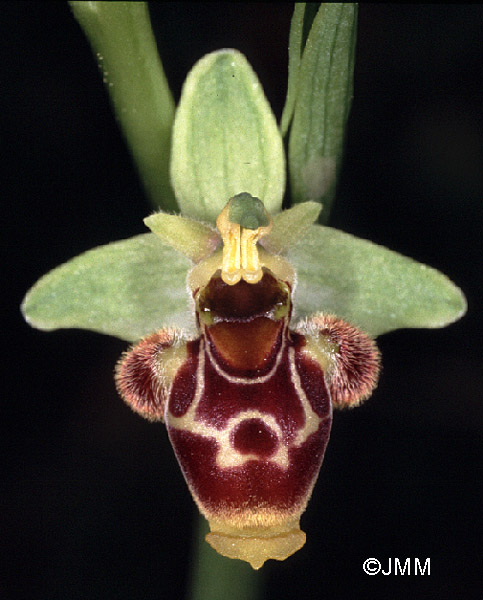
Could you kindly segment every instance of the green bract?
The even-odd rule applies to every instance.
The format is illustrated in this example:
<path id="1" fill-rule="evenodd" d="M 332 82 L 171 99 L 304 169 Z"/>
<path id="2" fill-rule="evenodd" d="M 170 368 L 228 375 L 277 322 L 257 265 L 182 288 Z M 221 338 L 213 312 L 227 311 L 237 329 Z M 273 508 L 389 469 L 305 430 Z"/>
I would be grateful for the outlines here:
<path id="1" fill-rule="evenodd" d="M 243 192 L 247 192 L 261 199 L 269 212 L 273 214 L 280 210 L 285 186 L 285 164 L 282 140 L 273 114 L 265 97 L 260 83 L 244 56 L 235 50 L 222 50 L 208 55 L 201 59 L 190 72 L 183 87 L 182 96 L 176 112 L 173 134 L 171 173 L 172 182 L 181 211 L 185 215 L 214 223 L 229 198 Z"/>
<path id="2" fill-rule="evenodd" d="M 280 128 L 283 136 L 287 133 L 293 114 L 298 88 L 298 82 L 300 63 L 302 51 L 302 42 L 304 18 L 306 3 L 295 3 L 294 12 L 292 17 L 289 41 L 289 55 L 288 74 L 287 95 L 285 104 L 282 115 Z"/>
<path id="3" fill-rule="evenodd" d="M 335 190 L 335 186 L 341 163 L 345 128 L 352 100 L 357 8 L 353 3 L 322 3 L 313 22 L 301 56 L 302 33 L 301 28 L 302 9 L 298 7 L 295 13 L 292 32 L 294 37 L 290 52 L 290 75 L 287 99 L 282 126 L 285 132 L 293 112 L 293 118 L 290 132 L 288 157 L 292 200 L 296 202 L 314 200 L 324 203 L 323 219 L 326 223 Z"/>

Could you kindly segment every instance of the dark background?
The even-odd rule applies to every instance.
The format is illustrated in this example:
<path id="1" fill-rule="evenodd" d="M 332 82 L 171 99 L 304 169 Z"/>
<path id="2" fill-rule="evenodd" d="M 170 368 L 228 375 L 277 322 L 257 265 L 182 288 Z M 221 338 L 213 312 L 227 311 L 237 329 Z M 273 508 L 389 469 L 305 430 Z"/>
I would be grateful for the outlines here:
<path id="1" fill-rule="evenodd" d="M 360 9 L 354 104 L 350 120 L 346 160 L 331 225 L 384 245 L 442 270 L 468 294 L 469 313 L 462 321 L 442 330 L 404 330 L 380 337 L 384 368 L 378 390 L 362 408 L 335 416 L 332 437 L 315 491 L 301 525 L 309 537 L 305 548 L 284 563 L 270 562 L 262 569 L 267 598 L 439 598 L 481 598 L 482 425 L 481 315 L 482 143 L 481 82 L 483 6 L 479 5 L 363 5 Z M 162 428 L 134 416 L 117 396 L 111 373 L 125 342 L 83 331 L 38 332 L 24 324 L 18 307 L 26 290 L 47 270 L 91 247 L 146 231 L 141 220 L 152 210 L 145 200 L 86 40 L 63 2 L 2 2 L 0 101 L 4 271 L 3 380 L 1 435 L 6 472 L 1 482 L 1 556 L 0 597 L 10 599 L 182 599 L 187 589 L 195 509 Z M 167 75 L 177 100 L 186 71 L 205 53 L 225 46 L 243 51 L 258 74 L 276 114 L 280 117 L 286 91 L 287 47 L 292 5 L 281 3 L 156 3 L 151 10 Z M 361 563 L 370 556 L 381 560 L 385 568 L 389 557 L 431 559 L 431 576 L 366 576 Z"/>

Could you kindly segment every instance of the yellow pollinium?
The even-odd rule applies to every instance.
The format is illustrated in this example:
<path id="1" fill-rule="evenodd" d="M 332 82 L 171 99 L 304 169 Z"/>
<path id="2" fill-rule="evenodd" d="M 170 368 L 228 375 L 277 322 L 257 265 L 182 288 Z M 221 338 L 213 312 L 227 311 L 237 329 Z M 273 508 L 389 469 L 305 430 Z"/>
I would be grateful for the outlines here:
<path id="1" fill-rule="evenodd" d="M 257 246 L 259 239 L 268 233 L 272 227 L 272 221 L 267 212 L 263 208 L 265 225 L 257 226 L 257 218 L 250 219 L 250 215 L 245 219 L 251 226 L 244 226 L 233 219 L 233 203 L 237 197 L 231 199 L 217 218 L 216 224 L 223 241 L 222 271 L 221 276 L 224 282 L 229 285 L 234 285 L 242 279 L 249 283 L 255 284 L 261 280 L 263 273 Z"/>

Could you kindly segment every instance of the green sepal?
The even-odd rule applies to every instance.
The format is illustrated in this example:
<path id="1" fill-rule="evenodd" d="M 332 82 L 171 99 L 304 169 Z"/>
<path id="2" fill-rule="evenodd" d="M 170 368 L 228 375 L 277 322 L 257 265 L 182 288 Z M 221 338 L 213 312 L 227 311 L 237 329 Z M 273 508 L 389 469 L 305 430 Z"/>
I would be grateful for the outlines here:
<path id="1" fill-rule="evenodd" d="M 244 191 L 261 199 L 269 213 L 274 214 L 280 211 L 285 187 L 285 163 L 282 139 L 273 114 L 263 92 L 261 84 L 244 56 L 235 50 L 221 50 L 203 57 L 191 70 L 184 84 L 174 123 L 171 168 L 171 179 L 182 214 L 197 219 L 213 223 L 230 198 Z"/>
<path id="2" fill-rule="evenodd" d="M 310 200 L 320 201 L 324 206 L 322 217 L 327 220 L 335 191 L 335 186 L 341 163 L 346 124 L 352 100 L 353 90 L 353 76 L 357 15 L 357 6 L 352 3 L 322 3 L 314 20 L 304 49 L 298 73 L 296 98 L 289 140 L 288 158 L 292 199 L 295 203 Z"/>
<path id="3" fill-rule="evenodd" d="M 191 264 L 188 258 L 163 243 L 153 234 L 144 234 L 93 249 L 54 269 L 39 280 L 27 294 L 22 305 L 22 311 L 28 323 L 39 329 L 82 328 L 134 341 L 160 328 L 174 326 L 191 332 L 196 329 L 186 289 L 186 277 Z M 460 318 L 466 311 L 466 301 L 462 291 L 440 272 L 385 248 L 334 229 L 321 226 L 311 226 L 298 244 L 290 249 L 287 256 L 297 272 L 297 285 L 294 302 L 295 320 L 320 312 L 337 315 L 375 336 L 400 328 L 442 327 Z"/>
<path id="4" fill-rule="evenodd" d="M 186 275 L 191 265 L 188 259 L 164 244 L 154 234 L 148 233 L 92 249 L 72 259 L 43 276 L 28 292 L 22 304 L 22 311 L 26 320 L 31 326 L 47 331 L 62 328 L 81 328 L 115 336 L 128 341 L 135 341 L 163 327 L 175 326 L 188 330 L 194 329 L 194 321 L 189 307 L 186 284 Z"/>
<path id="5" fill-rule="evenodd" d="M 145 225 L 165 243 L 184 255 L 192 261 L 196 263 L 212 254 L 217 248 L 221 241 L 220 235 L 213 228 L 198 221 L 185 217 L 160 212 L 152 215 L 144 219 Z"/>
<path id="6" fill-rule="evenodd" d="M 296 270 L 298 281 L 294 300 L 295 318 L 303 318 L 318 312 L 337 315 L 375 336 L 400 328 L 430 328 L 443 327 L 459 319 L 466 311 L 466 300 L 461 290 L 439 271 L 378 245 L 332 228 L 315 225 L 310 228 L 307 234 L 296 247 L 289 250 L 287 257 Z"/>
<path id="7" fill-rule="evenodd" d="M 316 222 L 322 208 L 321 204 L 314 202 L 306 202 L 297 205 L 274 216 L 272 229 L 269 234 L 261 239 L 260 244 L 268 251 L 275 254 L 285 253 L 289 248 L 296 245 L 305 235 L 311 225 Z"/>

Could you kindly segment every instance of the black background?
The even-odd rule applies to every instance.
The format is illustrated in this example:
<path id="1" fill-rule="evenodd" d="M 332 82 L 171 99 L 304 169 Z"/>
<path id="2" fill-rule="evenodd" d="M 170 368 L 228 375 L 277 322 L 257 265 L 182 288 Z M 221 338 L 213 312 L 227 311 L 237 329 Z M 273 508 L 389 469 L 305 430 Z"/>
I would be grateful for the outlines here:
<path id="1" fill-rule="evenodd" d="M 269 562 L 263 569 L 266 598 L 469 598 L 481 597 L 482 424 L 481 320 L 478 314 L 481 297 L 482 162 L 481 77 L 483 7 L 479 5 L 361 5 L 353 104 L 345 164 L 331 225 L 377 242 L 442 270 L 464 289 L 470 311 L 462 321 L 442 330 L 404 330 L 380 337 L 384 368 L 378 390 L 362 408 L 335 416 L 332 436 L 318 483 L 301 525 L 309 537 L 305 548 L 283 563 Z M 151 210 L 143 195 L 86 40 L 63 2 L 2 2 L 0 101 L 4 270 L 3 379 L 1 437 L 6 474 L 2 479 L 0 597 L 11 599 L 179 599 L 186 594 L 195 510 L 161 425 L 148 424 L 132 413 L 117 396 L 111 375 L 125 342 L 82 331 L 38 332 L 24 324 L 18 307 L 26 290 L 46 271 L 88 248 L 145 231 L 142 220 Z M 243 51 L 258 74 L 276 114 L 280 117 L 286 90 L 287 48 L 292 5 L 281 3 L 157 3 L 151 12 L 165 69 L 177 101 L 186 72 L 202 54 L 225 46 Z M 369 557 L 379 558 L 385 567 L 389 557 L 431 557 L 431 576 L 366 576 L 361 565 Z"/>

